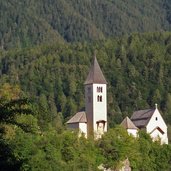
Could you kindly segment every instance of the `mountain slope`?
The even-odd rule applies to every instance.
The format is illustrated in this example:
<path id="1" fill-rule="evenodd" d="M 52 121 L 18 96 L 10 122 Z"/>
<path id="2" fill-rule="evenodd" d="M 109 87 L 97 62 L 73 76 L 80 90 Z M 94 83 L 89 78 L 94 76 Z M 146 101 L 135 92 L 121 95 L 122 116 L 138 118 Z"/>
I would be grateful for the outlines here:
<path id="1" fill-rule="evenodd" d="M 127 34 L 133 32 L 147 32 L 171 30 L 171 6 L 169 0 L 155 0 L 157 1 L 149 0 L 138 1 L 132 0 L 127 1 L 125 0 L 52 0 L 33 0 L 29 1 L 25 0 L 10 0 L 4 1 L 0 0 L 0 44 L 2 48 L 23 47 L 29 46 L 34 44 L 58 42 L 65 40 L 70 42 L 75 41 L 79 41 L 103 39 L 105 37 Z"/>
<path id="2" fill-rule="evenodd" d="M 37 46 L 33 48 L 27 49 L 3 51 L 0 54 L 0 86 L 7 82 L 20 85 L 22 89 L 30 95 L 32 99 L 35 99 L 41 111 L 40 121 L 45 124 L 52 121 L 57 112 L 64 119 L 66 119 L 84 107 L 84 82 L 87 76 L 91 61 L 93 56 L 94 50 L 97 50 L 97 58 L 103 72 L 108 83 L 108 115 L 110 119 L 110 125 L 116 122 L 119 124 L 125 115 L 131 115 L 132 111 L 146 108 L 153 107 L 155 103 L 158 103 L 160 109 L 164 112 L 164 116 L 167 122 L 171 124 L 171 111 L 170 107 L 171 99 L 171 42 L 171 33 L 157 33 L 149 34 L 134 34 L 130 36 L 113 39 L 108 39 L 104 41 L 97 41 L 94 43 L 72 43 L 56 44 L 48 46 Z"/>

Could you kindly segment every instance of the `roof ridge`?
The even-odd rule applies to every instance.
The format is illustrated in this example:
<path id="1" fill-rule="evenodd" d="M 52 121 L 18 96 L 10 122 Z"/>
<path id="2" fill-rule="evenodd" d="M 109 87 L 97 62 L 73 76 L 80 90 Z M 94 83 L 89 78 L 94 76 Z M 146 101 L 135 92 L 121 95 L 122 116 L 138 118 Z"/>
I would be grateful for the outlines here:
<path id="1" fill-rule="evenodd" d="M 125 127 L 127 129 L 138 129 L 135 125 L 129 118 L 127 115 L 122 122 L 121 125 Z"/>
<path id="2" fill-rule="evenodd" d="M 86 120 L 87 120 L 85 111 L 84 110 L 84 114 L 82 111 L 82 114 L 79 120 L 80 121 L 82 121 L 82 118 L 84 121 L 84 117 L 86 118 Z M 84 115 L 85 113 L 85 116 L 84 116 Z"/>
<path id="3" fill-rule="evenodd" d="M 141 115 L 142 116 L 149 112 L 149 111 L 156 110 L 154 109 L 147 109 L 145 110 L 149 110 Z"/>
<path id="4" fill-rule="evenodd" d="M 69 123 L 74 123 L 87 122 L 87 118 L 85 117 L 84 119 L 84 114 L 86 117 L 86 115 L 85 111 L 82 111 L 78 112 L 67 121 L 67 125 Z"/>
<path id="5" fill-rule="evenodd" d="M 127 115 L 126 120 L 126 125 L 128 129 L 128 120 L 129 122 L 128 118 L 129 119 Z"/>
<path id="6" fill-rule="evenodd" d="M 131 117 L 132 122 L 139 128 L 142 127 L 146 127 L 146 126 L 148 123 L 150 119 L 153 115 L 156 109 L 152 108 L 148 109 L 135 111 Z"/>

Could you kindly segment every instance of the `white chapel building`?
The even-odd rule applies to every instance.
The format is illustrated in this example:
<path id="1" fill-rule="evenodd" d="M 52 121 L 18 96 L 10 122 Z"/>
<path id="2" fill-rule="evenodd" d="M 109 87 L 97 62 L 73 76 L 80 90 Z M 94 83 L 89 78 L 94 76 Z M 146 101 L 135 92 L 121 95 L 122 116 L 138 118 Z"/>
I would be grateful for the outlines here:
<path id="1" fill-rule="evenodd" d="M 130 119 L 134 124 L 134 125 L 140 129 L 144 129 L 147 133 L 149 133 L 151 137 L 154 141 L 156 140 L 160 140 L 161 142 L 161 144 L 168 144 L 167 126 L 158 109 L 156 103 L 156 107 L 151 109 L 142 110 L 136 111 L 134 112 Z"/>
<path id="2" fill-rule="evenodd" d="M 85 134 L 85 137 L 90 136 L 94 136 L 95 140 L 101 137 L 103 133 L 107 131 L 107 83 L 105 78 L 102 72 L 95 55 L 93 62 L 86 80 L 84 84 L 85 86 L 85 111 L 82 111 L 75 114 L 67 123 L 68 127 L 72 129 L 78 129 L 80 133 L 81 134 Z"/>
<path id="3" fill-rule="evenodd" d="M 127 132 L 135 137 L 138 135 L 138 130 L 142 129 L 146 131 L 151 137 L 153 141 L 160 140 L 161 144 L 168 144 L 167 126 L 158 109 L 156 103 L 156 107 L 151 109 L 142 110 L 134 111 L 130 119 L 127 117 L 125 118 L 121 124 L 126 130 L 127 128 Z"/>
<path id="4" fill-rule="evenodd" d="M 84 84 L 85 86 L 85 111 L 82 111 L 75 114 L 67 123 L 68 128 L 75 129 L 79 130 L 79 135 L 84 134 L 85 137 L 92 136 L 96 139 L 100 138 L 107 130 L 107 83 L 95 56 L 88 75 L 86 80 Z M 135 111 L 129 120 L 127 116 L 121 124 L 127 131 L 129 135 L 134 135 L 132 136 L 137 137 L 139 129 L 144 129 L 148 133 L 149 133 L 151 137 L 154 141 L 160 138 L 162 144 L 168 144 L 167 126 L 158 109 L 156 104 L 156 108 L 144 110 Z"/>

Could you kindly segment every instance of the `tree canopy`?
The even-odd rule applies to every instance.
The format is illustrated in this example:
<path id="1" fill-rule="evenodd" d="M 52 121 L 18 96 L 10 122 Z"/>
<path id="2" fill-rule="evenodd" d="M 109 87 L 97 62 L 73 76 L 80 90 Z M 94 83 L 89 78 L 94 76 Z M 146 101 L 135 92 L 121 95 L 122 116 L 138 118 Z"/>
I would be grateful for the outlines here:
<path id="1" fill-rule="evenodd" d="M 8 82 L 12 85 L 20 85 L 21 89 L 37 104 L 35 108 L 40 111 L 37 113 L 38 121 L 41 126 L 45 127 L 50 123 L 60 125 L 68 120 L 73 115 L 84 108 L 84 82 L 87 76 L 90 65 L 93 58 L 94 51 L 97 50 L 97 58 L 108 83 L 107 98 L 108 96 L 108 108 L 109 126 L 113 126 L 118 123 L 120 123 L 124 117 L 132 115 L 132 112 L 136 110 L 152 107 L 157 103 L 162 114 L 167 123 L 171 124 L 170 117 L 170 104 L 169 106 L 171 87 L 170 71 L 171 65 L 170 57 L 171 33 L 164 33 L 133 34 L 130 36 L 122 37 L 115 39 L 107 39 L 103 41 L 96 41 L 92 43 L 57 44 L 37 46 L 33 48 L 30 48 L 5 51 L 1 51 L 0 56 L 0 84 L 2 85 Z"/>
<path id="2" fill-rule="evenodd" d="M 46 45 L 42 45 L 31 48 L 4 50 L 0 50 L 0 124 L 1 128 L 0 135 L 0 170 L 67 170 L 98 170 L 98 166 L 102 164 L 107 168 L 112 168 L 116 169 L 122 166 L 124 160 L 128 157 L 131 163 L 132 170 L 146 171 L 169 170 L 171 158 L 171 150 L 170 145 L 161 145 L 157 142 L 153 142 L 147 134 L 140 132 L 139 138 L 135 139 L 127 134 L 125 130 L 120 127 L 116 127 L 126 115 L 130 116 L 134 110 L 153 107 L 155 103 L 158 103 L 160 110 L 170 129 L 170 108 L 171 80 L 170 76 L 171 70 L 171 33 L 167 32 L 163 33 L 154 33 L 134 34 L 113 39 L 106 39 L 89 43 L 57 43 Z M 99 63 L 108 83 L 108 112 L 109 130 L 99 141 L 93 141 L 92 139 L 78 138 L 77 133 L 66 130 L 65 124 L 68 119 L 78 111 L 84 108 L 84 84 L 93 56 L 95 49 Z"/>
<path id="3" fill-rule="evenodd" d="M 0 7 L 1 14 L 0 15 L 0 48 L 5 49 L 9 49 L 15 47 L 21 48 L 35 45 L 36 44 L 48 44 L 54 42 L 60 42 L 64 41 L 71 42 L 98 40 L 104 40 L 102 39 L 122 35 L 126 35 L 135 32 L 140 32 L 171 31 L 171 7 L 170 0 L 147 0 L 139 1 L 131 0 L 127 1 L 121 0 L 84 0 L 80 1 L 78 0 L 34 0 L 30 1 L 24 0 L 7 0 L 5 1 L 1 0 Z"/>

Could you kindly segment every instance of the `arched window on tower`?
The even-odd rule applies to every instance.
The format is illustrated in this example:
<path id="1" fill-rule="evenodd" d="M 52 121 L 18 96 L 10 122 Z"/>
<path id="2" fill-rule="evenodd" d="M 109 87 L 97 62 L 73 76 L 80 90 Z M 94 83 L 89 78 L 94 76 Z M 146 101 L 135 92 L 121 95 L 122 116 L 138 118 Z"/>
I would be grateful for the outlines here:
<path id="1" fill-rule="evenodd" d="M 97 87 L 97 92 L 101 92 L 102 94 L 103 91 L 103 87 Z"/>
<path id="2" fill-rule="evenodd" d="M 100 96 L 100 102 L 102 102 L 102 96 Z"/>
<path id="3" fill-rule="evenodd" d="M 101 89 L 101 94 L 103 92 L 103 88 L 101 87 L 100 91 Z"/>
<path id="4" fill-rule="evenodd" d="M 99 96 L 98 94 L 97 98 L 97 102 L 102 102 L 102 96 Z"/>
<path id="5" fill-rule="evenodd" d="M 97 98 L 97 102 L 101 101 L 100 100 L 100 96 L 98 94 Z"/>

